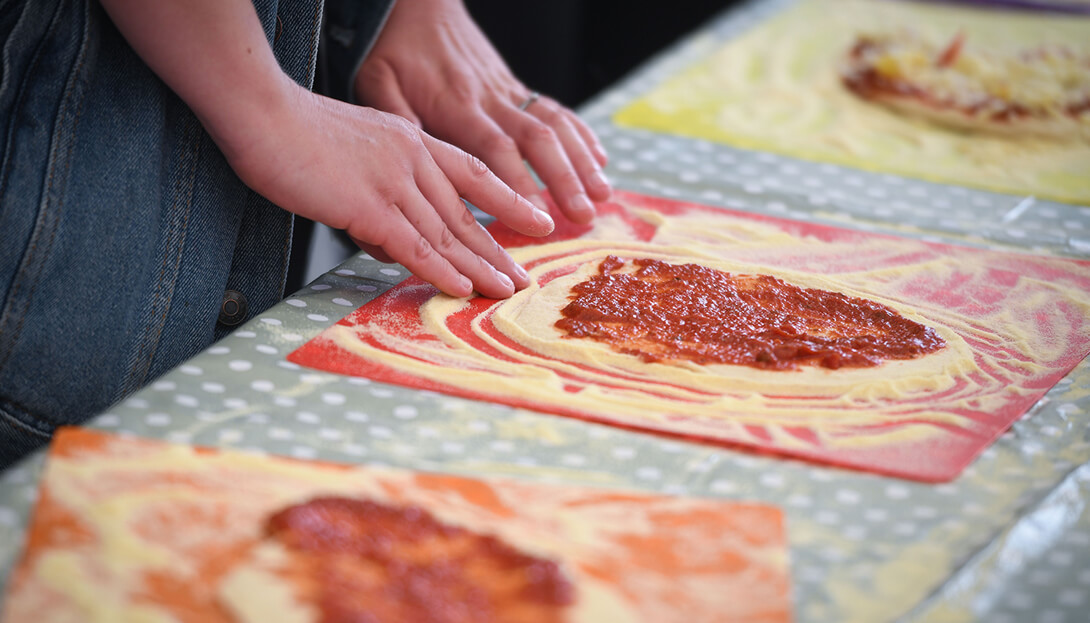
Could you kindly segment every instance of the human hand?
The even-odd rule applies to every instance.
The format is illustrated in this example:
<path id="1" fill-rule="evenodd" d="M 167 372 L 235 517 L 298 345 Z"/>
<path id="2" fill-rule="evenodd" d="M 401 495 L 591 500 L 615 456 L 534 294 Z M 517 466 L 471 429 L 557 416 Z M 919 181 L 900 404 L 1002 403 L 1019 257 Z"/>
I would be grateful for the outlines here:
<path id="1" fill-rule="evenodd" d="M 589 223 L 595 213 L 591 200 L 601 201 L 609 198 L 612 189 L 600 169 L 606 164 L 606 153 L 591 129 L 572 112 L 548 97 L 540 97 L 524 110 L 519 108 L 531 92 L 515 78 L 467 12 L 460 0 L 402 0 L 396 4 L 379 38 L 362 65 L 354 84 L 356 98 L 362 103 L 403 117 L 435 136 L 473 153 L 517 192 L 545 210 L 537 185 L 522 161 L 527 160 L 544 183 L 565 216 L 578 223 Z"/>
<path id="2" fill-rule="evenodd" d="M 311 93 L 291 83 L 292 94 L 284 110 L 260 116 L 272 126 L 248 128 L 242 141 L 227 141 L 224 150 L 233 168 L 250 187 L 285 209 L 341 230 L 382 260 L 393 260 L 450 295 L 467 296 L 475 289 L 486 297 L 503 298 L 530 284 L 526 273 L 474 218 L 459 197 L 463 197 L 517 231 L 540 237 L 553 230 L 553 220 L 494 176 L 481 161 L 451 145 L 435 139 L 402 118 L 371 109 L 354 106 Z"/>
<path id="3" fill-rule="evenodd" d="M 140 57 L 189 105 L 244 182 L 280 207 L 345 231 L 362 246 L 404 265 L 407 269 L 451 295 L 468 296 L 474 288 L 484 296 L 502 298 L 529 284 L 527 275 L 475 220 L 459 197 L 463 197 L 517 231 L 538 237 L 553 231 L 553 221 L 492 174 L 478 159 L 425 133 L 401 117 L 351 105 L 315 95 L 293 81 L 278 64 L 250 0 L 188 0 L 184 2 L 145 2 L 141 0 L 103 0 L 103 7 Z"/>

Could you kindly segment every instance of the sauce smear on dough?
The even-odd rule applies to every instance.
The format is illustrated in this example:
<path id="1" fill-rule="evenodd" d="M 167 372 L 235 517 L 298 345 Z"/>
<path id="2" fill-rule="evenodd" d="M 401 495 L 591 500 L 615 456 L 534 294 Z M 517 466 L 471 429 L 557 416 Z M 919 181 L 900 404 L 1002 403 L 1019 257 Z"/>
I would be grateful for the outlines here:
<path id="1" fill-rule="evenodd" d="M 598 274 L 572 287 L 569 303 L 555 325 L 572 338 L 587 338 L 608 344 L 620 353 L 636 355 L 648 362 L 681 361 L 745 365 L 760 369 L 788 370 L 804 364 L 829 368 L 877 366 L 885 360 L 914 358 L 943 348 L 946 344 L 931 328 L 907 319 L 883 304 L 834 292 L 794 286 L 770 275 L 736 275 L 694 264 L 677 265 L 653 259 L 633 259 L 636 271 L 620 272 L 626 262 L 611 255 L 600 264 Z"/>
<path id="2" fill-rule="evenodd" d="M 265 532 L 286 546 L 293 555 L 293 570 L 306 576 L 310 600 L 319 607 L 322 623 L 374 622 L 453 623 L 520 621 L 531 623 L 558 623 L 564 619 L 564 608 L 574 600 L 574 590 L 555 562 L 523 553 L 493 536 L 476 534 L 464 528 L 443 524 L 419 507 L 397 507 L 366 500 L 328 496 L 287 508 L 269 517 Z"/>

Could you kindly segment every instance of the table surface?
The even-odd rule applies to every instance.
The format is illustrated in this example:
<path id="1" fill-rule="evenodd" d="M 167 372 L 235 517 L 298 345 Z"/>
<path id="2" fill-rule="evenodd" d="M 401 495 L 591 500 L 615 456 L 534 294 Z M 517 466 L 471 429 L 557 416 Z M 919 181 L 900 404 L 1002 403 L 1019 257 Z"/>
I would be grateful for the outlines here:
<path id="1" fill-rule="evenodd" d="M 1085 621 L 1090 599 L 1090 366 L 1085 360 L 952 483 L 929 485 L 752 454 L 304 369 L 285 361 L 286 354 L 408 275 L 401 267 L 378 263 L 362 252 L 248 323 L 235 332 L 89 423 L 93 428 L 193 444 L 240 448 L 283 455 L 480 476 L 496 476 L 771 503 L 786 514 L 796 620 L 809 622 L 946 621 Z M 634 72 L 581 110 L 612 156 L 607 172 L 617 188 L 798 220 L 1004 250 L 1090 258 L 1090 208 L 919 181 L 615 126 L 610 116 L 630 102 L 791 1 L 758 0 L 726 12 Z M 0 474 L 0 582 L 18 559 L 44 456 L 40 452 Z"/>

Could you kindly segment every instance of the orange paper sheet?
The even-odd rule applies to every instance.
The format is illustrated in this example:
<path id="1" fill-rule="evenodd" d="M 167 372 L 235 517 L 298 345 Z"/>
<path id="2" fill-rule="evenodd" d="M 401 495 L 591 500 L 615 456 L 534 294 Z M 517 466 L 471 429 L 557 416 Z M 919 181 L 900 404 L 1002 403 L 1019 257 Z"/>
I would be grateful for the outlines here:
<path id="1" fill-rule="evenodd" d="M 316 611 L 294 600 L 291 585 L 272 582 L 252 567 L 264 541 L 262 522 L 277 510 L 321 496 L 339 496 L 421 508 L 445 523 L 496 537 L 528 554 L 555 561 L 575 589 L 575 601 L 564 610 L 566 621 L 748 621 L 775 622 L 791 620 L 782 514 L 775 507 L 582 488 L 317 463 L 189 447 L 77 429 L 61 429 L 53 443 L 23 557 L 9 586 L 3 621 L 13 623 L 148 621 L 219 622 L 319 621 Z"/>

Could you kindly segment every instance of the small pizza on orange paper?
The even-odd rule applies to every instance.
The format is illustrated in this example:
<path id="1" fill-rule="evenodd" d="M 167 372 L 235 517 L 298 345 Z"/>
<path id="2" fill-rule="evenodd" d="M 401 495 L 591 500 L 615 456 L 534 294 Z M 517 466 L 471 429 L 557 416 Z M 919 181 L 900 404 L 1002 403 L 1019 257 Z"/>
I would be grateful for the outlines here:
<path id="1" fill-rule="evenodd" d="M 530 273 L 534 284 L 507 300 L 450 298 L 411 278 L 353 313 L 289 355 L 289 360 L 309 367 L 544 412 L 797 457 L 923 481 L 949 481 L 1090 352 L 1090 262 L 952 246 L 753 215 L 618 192 L 614 203 L 602 204 L 592 227 L 565 226 L 541 242 L 496 226 L 491 231 Z"/>
<path id="2" fill-rule="evenodd" d="M 730 621 L 771 623 L 792 620 L 783 518 L 778 508 L 761 505 L 501 480 L 490 480 L 303 461 L 203 449 L 69 428 L 58 431 L 49 455 L 24 554 L 9 584 L 2 620 L 6 623 L 113 623 L 119 621 L 205 623 L 426 623 L 699 622 Z"/>

